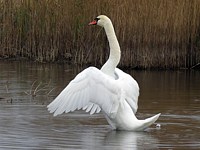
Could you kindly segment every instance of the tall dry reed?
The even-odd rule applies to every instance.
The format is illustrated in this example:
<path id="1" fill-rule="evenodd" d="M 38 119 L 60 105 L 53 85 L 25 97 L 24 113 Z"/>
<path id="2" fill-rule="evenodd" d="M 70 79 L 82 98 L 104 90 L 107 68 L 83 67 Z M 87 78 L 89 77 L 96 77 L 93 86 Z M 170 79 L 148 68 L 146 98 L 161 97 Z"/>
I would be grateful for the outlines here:
<path id="1" fill-rule="evenodd" d="M 6 58 L 9 57 L 23 57 L 42 62 L 67 61 L 72 63 L 101 65 L 106 61 L 109 51 L 108 43 L 105 34 L 100 27 L 88 27 L 86 24 L 99 14 L 106 14 L 112 19 L 121 48 L 122 52 L 122 59 L 120 63 L 120 67 L 159 68 L 188 68 L 200 62 L 200 0 L 110 0 L 0 0 L 0 57 Z"/>

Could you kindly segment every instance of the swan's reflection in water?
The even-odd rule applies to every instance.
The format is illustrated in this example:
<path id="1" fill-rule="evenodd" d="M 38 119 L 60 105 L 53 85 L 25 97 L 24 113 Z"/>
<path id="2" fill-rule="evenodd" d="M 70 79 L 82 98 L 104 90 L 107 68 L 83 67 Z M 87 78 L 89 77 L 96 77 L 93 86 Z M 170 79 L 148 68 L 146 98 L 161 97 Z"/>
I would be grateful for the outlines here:
<path id="1" fill-rule="evenodd" d="M 109 146 L 117 147 L 117 149 L 122 150 L 127 149 L 125 150 L 131 149 L 129 150 L 146 149 L 157 149 L 158 145 L 157 147 L 158 140 L 154 137 L 148 133 L 146 132 L 136 132 L 118 131 L 112 131 L 107 134 L 105 139 L 104 140 L 104 144 L 109 147 L 111 147 Z"/>
<path id="2" fill-rule="evenodd" d="M 0 149 L 56 149 L 85 149 L 89 150 L 116 149 L 149 149 L 155 149 L 157 141 L 154 137 L 147 132 L 131 132 L 113 131 L 104 122 L 101 114 L 96 115 L 96 117 L 91 117 L 87 114 L 79 114 L 79 112 L 65 116 L 56 117 L 55 119 L 52 115 L 48 113 L 45 106 L 41 106 L 21 105 L 5 105 L 0 107 Z"/>
<path id="3" fill-rule="evenodd" d="M 108 126 L 96 127 L 89 126 L 87 127 L 79 127 L 79 129 L 75 131 L 73 131 L 70 129 L 66 131 L 55 131 L 64 133 L 65 132 L 66 138 L 65 136 L 66 140 L 65 143 L 67 148 L 83 149 L 100 150 L 104 149 L 105 150 L 110 149 L 125 150 L 152 149 L 158 149 L 158 140 L 149 133 L 147 132 L 136 132 L 118 131 L 108 130 Z M 73 132 L 73 136 L 68 131 L 70 130 Z M 61 148 L 59 146 L 59 144 L 57 148 Z M 67 137 L 70 135 L 72 137 Z"/>

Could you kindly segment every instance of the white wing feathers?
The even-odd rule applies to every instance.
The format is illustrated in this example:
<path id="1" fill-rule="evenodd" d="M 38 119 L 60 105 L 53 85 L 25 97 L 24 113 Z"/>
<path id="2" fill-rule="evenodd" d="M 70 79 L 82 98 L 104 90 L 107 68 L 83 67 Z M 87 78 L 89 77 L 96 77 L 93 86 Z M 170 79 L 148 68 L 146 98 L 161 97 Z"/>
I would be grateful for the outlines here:
<path id="1" fill-rule="evenodd" d="M 90 112 L 91 115 L 95 113 L 95 112 L 98 113 L 101 111 L 101 108 L 96 104 L 89 102 L 90 103 L 81 109 L 86 110 L 86 112 Z"/>
<path id="2" fill-rule="evenodd" d="M 139 89 L 138 83 L 128 74 L 123 72 L 123 71 L 117 68 L 115 70 L 116 72 L 119 77 L 119 81 L 118 81 L 120 85 L 120 87 L 124 90 L 125 94 L 125 99 L 127 102 L 131 107 L 134 113 L 136 113 L 138 107 L 138 103 Z"/>
<path id="3" fill-rule="evenodd" d="M 77 109 L 81 109 L 85 110 L 91 114 L 100 112 L 101 109 L 109 116 L 113 118 L 116 114 L 118 109 L 120 100 L 122 99 L 122 95 L 124 95 L 120 87 L 116 81 L 103 73 L 101 71 L 94 67 L 89 67 L 77 75 L 68 85 L 56 98 L 54 101 L 47 106 L 50 113 L 54 112 L 54 116 L 67 112 L 73 111 Z"/>

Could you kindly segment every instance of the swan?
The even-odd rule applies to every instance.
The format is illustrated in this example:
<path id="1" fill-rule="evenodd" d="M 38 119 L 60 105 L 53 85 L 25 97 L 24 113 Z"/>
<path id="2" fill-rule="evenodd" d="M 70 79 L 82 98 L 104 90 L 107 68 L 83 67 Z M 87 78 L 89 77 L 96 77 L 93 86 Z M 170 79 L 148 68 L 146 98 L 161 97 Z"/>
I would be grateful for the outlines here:
<path id="1" fill-rule="evenodd" d="M 98 113 L 102 111 L 106 119 L 110 125 L 113 130 L 141 131 L 145 130 L 148 127 L 154 123 L 159 117 L 160 113 L 152 117 L 148 118 L 144 120 L 138 120 L 135 115 L 138 107 L 137 102 L 138 104 L 139 88 L 138 83 L 128 74 L 117 68 L 116 68 L 120 60 L 121 54 L 120 47 L 111 21 L 108 17 L 104 15 L 100 15 L 93 20 L 89 25 L 97 25 L 103 27 L 107 36 L 109 42 L 110 52 L 109 58 L 100 70 L 95 67 L 91 67 L 87 68 L 78 74 L 67 86 L 55 99 L 54 101 L 47 106 L 48 110 L 56 116 L 65 112 L 66 113 L 82 109 L 91 114 Z"/>

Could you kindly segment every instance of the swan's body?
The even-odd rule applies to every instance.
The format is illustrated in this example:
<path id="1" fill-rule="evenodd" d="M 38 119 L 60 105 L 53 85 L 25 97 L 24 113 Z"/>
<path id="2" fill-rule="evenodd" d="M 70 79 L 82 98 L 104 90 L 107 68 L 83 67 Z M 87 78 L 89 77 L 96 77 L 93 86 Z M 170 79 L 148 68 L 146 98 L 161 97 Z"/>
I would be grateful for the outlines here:
<path id="1" fill-rule="evenodd" d="M 52 103 L 47 106 L 49 111 L 52 113 L 54 112 L 54 116 L 67 112 L 73 111 L 77 109 L 81 109 L 85 110 L 91 114 L 97 113 L 102 110 L 108 122 L 112 127 L 114 129 L 134 131 L 141 131 L 145 129 L 155 122 L 158 118 L 160 114 L 158 114 L 150 118 L 143 120 L 138 120 L 135 116 L 138 106 L 139 87 L 136 81 L 129 75 L 125 73 L 116 67 L 119 63 L 121 54 L 120 49 L 114 30 L 112 23 L 109 18 L 103 15 L 99 15 L 94 21 L 90 23 L 104 27 L 109 42 L 110 50 L 110 55 L 107 61 L 100 70 L 94 67 L 90 67 L 84 70 L 75 77 L 68 85 L 57 97 Z"/>

